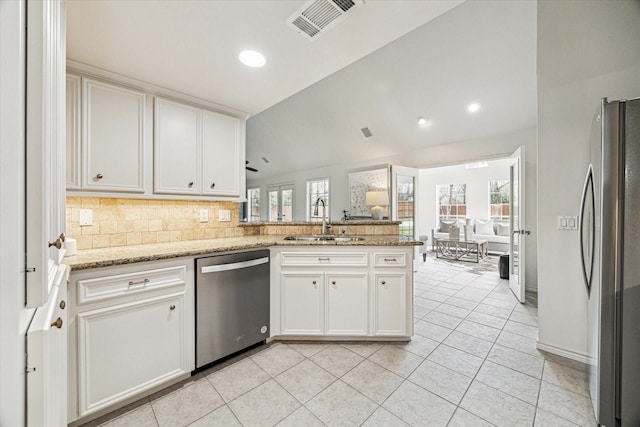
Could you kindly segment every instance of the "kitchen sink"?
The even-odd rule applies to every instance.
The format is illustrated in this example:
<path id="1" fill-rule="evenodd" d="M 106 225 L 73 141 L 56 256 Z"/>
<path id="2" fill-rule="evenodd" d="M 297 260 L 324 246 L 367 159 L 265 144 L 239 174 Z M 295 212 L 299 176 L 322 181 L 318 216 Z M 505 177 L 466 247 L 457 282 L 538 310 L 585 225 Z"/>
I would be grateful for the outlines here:
<path id="1" fill-rule="evenodd" d="M 365 239 L 363 237 L 339 235 L 340 236 L 330 235 L 296 235 L 284 237 L 284 240 L 295 241 L 333 241 L 340 242 L 357 241 L 361 241 Z"/>

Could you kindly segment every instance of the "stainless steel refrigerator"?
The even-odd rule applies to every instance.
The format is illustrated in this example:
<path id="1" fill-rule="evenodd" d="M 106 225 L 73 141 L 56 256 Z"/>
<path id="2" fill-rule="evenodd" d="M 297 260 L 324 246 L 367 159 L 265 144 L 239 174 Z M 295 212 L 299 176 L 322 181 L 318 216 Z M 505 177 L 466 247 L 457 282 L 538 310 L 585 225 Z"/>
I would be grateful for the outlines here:
<path id="1" fill-rule="evenodd" d="M 624 101 L 608 101 L 604 98 L 593 122 L 591 142 L 591 163 L 588 168 L 581 206 L 580 242 L 584 277 L 588 298 L 588 346 L 590 361 L 590 391 L 596 419 L 599 424 L 607 427 L 624 426 L 640 426 L 640 99 Z"/>

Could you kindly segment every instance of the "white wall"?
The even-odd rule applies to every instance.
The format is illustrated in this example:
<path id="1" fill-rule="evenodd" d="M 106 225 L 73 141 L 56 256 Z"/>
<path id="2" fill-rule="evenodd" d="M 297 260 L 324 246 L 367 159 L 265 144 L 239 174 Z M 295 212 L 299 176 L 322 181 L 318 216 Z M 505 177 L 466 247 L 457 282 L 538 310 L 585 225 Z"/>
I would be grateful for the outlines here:
<path id="1" fill-rule="evenodd" d="M 545 1 L 538 1 L 538 219 L 539 311 L 539 346 L 577 358 L 584 358 L 586 354 L 586 313 L 587 299 L 581 274 L 577 232 L 556 230 L 557 215 L 578 215 L 581 193 L 588 162 L 588 151 L 591 121 L 601 98 L 620 99 L 640 97 L 640 2 L 635 0 L 607 1 Z"/>
<path id="2" fill-rule="evenodd" d="M 266 198 L 266 187 L 273 184 L 291 182 L 295 184 L 294 218 L 304 220 L 305 214 L 306 180 L 329 176 L 330 181 L 331 219 L 341 219 L 343 209 L 349 210 L 348 171 L 387 164 L 393 164 L 417 168 L 426 168 L 502 158 L 510 156 L 519 146 L 525 146 L 526 198 L 526 229 L 533 231 L 526 241 L 526 278 L 527 288 L 535 289 L 537 281 L 537 248 L 536 217 L 537 212 L 536 155 L 536 129 L 526 129 L 519 132 L 485 139 L 478 139 L 429 147 L 392 156 L 351 164 L 337 165 L 305 171 L 297 171 L 284 174 L 261 181 L 248 175 L 247 188 L 261 187 L 264 206 Z M 423 227 L 418 233 L 427 234 Z"/>
<path id="3" fill-rule="evenodd" d="M 32 317 L 33 311 L 24 309 L 25 301 L 24 287 L 25 283 L 24 262 L 25 247 L 24 234 L 25 227 L 24 188 L 24 68 L 23 63 L 24 46 L 23 31 L 24 25 L 23 4 L 16 1 L 0 1 L 0 94 L 0 171 L 0 254 L 0 426 L 22 426 L 25 422 L 25 334 L 28 320 Z"/>
<path id="4" fill-rule="evenodd" d="M 430 235 L 431 229 L 437 227 L 438 223 L 436 186 L 446 184 L 466 184 L 467 217 L 476 219 L 487 220 L 489 216 L 489 181 L 504 180 L 509 180 L 509 159 L 489 161 L 487 167 L 467 169 L 464 164 L 420 170 L 420 186 L 419 190 L 420 216 L 417 222 L 418 234 Z"/>

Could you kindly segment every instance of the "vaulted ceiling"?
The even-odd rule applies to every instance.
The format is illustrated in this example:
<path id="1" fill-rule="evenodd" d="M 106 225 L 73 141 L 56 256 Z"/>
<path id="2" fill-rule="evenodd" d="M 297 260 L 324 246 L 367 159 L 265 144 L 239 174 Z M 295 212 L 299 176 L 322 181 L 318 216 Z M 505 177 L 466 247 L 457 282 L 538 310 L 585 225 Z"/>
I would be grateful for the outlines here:
<path id="1" fill-rule="evenodd" d="M 426 146 L 504 134 L 535 126 L 536 94 L 536 1 L 438 1 L 370 0 L 312 43 L 287 27 L 286 20 L 308 2 L 296 0 L 191 0 L 173 1 L 132 0 L 68 1 L 68 58 L 248 112 L 247 133 L 247 157 L 260 171 L 252 177 L 266 177 L 279 173 L 381 157 Z M 268 57 L 266 66 L 259 69 L 248 68 L 236 61 L 238 52 L 247 48 L 258 49 Z M 479 102 L 483 108 L 473 116 L 465 108 L 471 102 Z M 430 127 L 421 127 L 415 122 L 420 115 L 431 119 Z M 360 129 L 368 126 L 373 136 L 366 139 Z M 268 157 L 270 164 L 263 163 L 261 157 Z"/>

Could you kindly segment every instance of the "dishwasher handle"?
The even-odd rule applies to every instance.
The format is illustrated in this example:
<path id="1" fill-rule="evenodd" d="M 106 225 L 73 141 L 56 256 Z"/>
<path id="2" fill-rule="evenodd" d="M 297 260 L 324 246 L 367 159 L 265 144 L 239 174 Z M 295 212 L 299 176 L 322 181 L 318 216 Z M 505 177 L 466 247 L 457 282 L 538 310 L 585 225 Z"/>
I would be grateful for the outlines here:
<path id="1" fill-rule="evenodd" d="M 269 257 L 260 258 L 246 261 L 233 263 L 208 266 L 201 268 L 201 273 L 205 274 L 206 273 L 219 272 L 240 269 L 264 264 L 269 262 Z"/>

